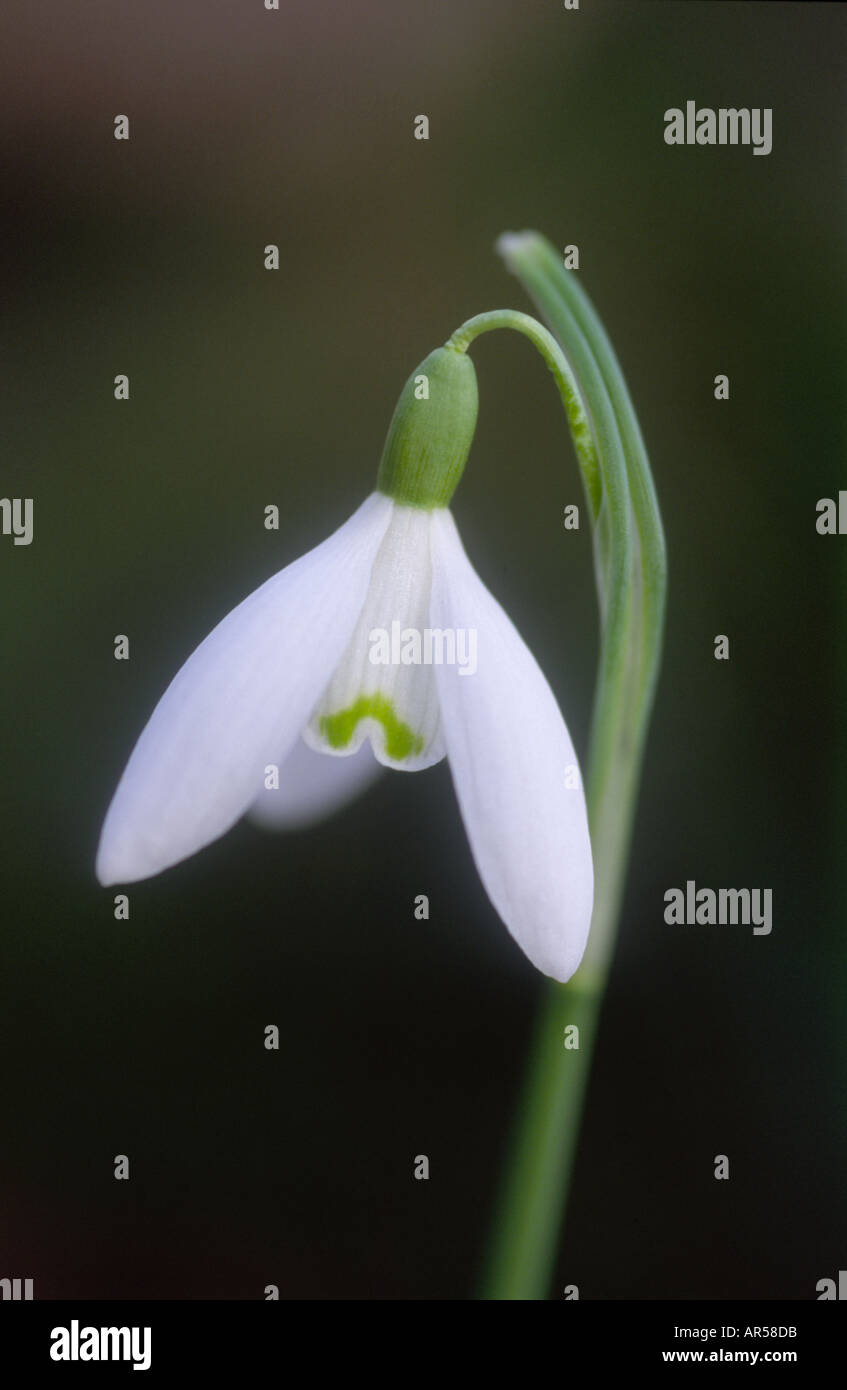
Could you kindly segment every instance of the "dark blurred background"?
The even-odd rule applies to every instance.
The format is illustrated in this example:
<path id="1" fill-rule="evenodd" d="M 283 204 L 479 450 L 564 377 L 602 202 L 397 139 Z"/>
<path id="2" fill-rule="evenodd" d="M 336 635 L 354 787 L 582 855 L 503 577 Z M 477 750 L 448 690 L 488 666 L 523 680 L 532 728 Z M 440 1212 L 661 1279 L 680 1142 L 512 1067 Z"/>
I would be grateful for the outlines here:
<path id="1" fill-rule="evenodd" d="M 492 251 L 498 233 L 530 226 L 580 249 L 580 273 L 616 344 L 648 441 L 668 535 L 671 584 L 667 642 L 622 921 L 553 1297 L 570 1281 L 589 1299 L 807 1298 L 846 1262 L 843 827 L 847 806 L 843 538 L 815 534 L 815 501 L 847 487 L 843 458 L 843 5 L 584 2 L 575 14 L 553 0 L 289 0 L 269 14 L 258 0 L 90 0 L 84 5 L 6 3 L 0 100 L 5 242 L 2 495 L 35 498 L 34 544 L 1 543 L 5 795 L 2 808 L 0 1276 L 34 1276 L 36 1298 L 259 1298 L 272 1282 L 284 1298 L 472 1298 L 542 983 L 499 923 L 474 872 L 445 766 L 414 777 L 388 775 L 356 806 L 313 830 L 277 837 L 244 824 L 184 865 L 130 889 L 131 921 L 118 922 L 92 871 L 101 820 L 136 735 L 177 666 L 220 617 L 259 582 L 340 524 L 371 487 L 390 414 L 407 373 L 467 315 L 528 302 Z M 584 754 L 598 645 L 588 534 L 562 531 L 562 508 L 582 492 L 549 374 L 524 340 L 499 333 L 475 347 L 481 398 L 480 428 L 454 509 L 471 558 L 539 657 Z M 773 108 L 773 150 L 666 147 L 663 111 L 686 103 Z M 774 930 L 665 926 L 663 893 L 692 877 L 700 886 L 772 887 Z M 131 636 L 131 661 L 113 660 L 114 634 Z M 114 1154 L 130 1155 L 131 1181 L 113 1180 Z M 412 1180 L 417 1153 L 431 1157 L 431 1181 Z M 730 1182 L 714 1181 L 714 1154 L 730 1156 Z M 265 244 L 280 245 L 280 271 L 262 269 Z M 713 660 L 715 634 L 730 636 L 730 662 Z M 113 400 L 115 374 L 130 375 L 130 401 Z M 730 375 L 730 401 L 713 400 L 715 374 Z M 263 1049 L 266 1024 L 280 1026 L 280 1052 Z M 130 116 L 130 141 L 112 138 L 117 113 Z M 277 534 L 261 525 L 268 503 L 281 507 Z M 430 895 L 430 921 L 412 916 L 417 893 Z M 431 119 L 428 143 L 411 134 L 418 113 Z"/>

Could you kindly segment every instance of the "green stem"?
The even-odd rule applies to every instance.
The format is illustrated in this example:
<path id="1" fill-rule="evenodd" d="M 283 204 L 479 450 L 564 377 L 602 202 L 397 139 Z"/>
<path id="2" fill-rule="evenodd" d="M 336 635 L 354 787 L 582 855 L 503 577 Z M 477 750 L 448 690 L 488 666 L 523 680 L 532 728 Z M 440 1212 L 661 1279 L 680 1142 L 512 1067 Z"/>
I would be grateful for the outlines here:
<path id="1" fill-rule="evenodd" d="M 547 985 L 536 1024 L 531 1051 L 532 1060 L 517 1118 L 517 1126 L 491 1244 L 482 1297 L 499 1300 L 546 1299 L 556 1257 L 571 1171 L 576 1155 L 582 1109 L 604 988 L 603 980 L 583 980 L 581 970 L 567 985 Z M 578 1027 L 579 1050 L 565 1050 L 565 1028 Z"/>
<path id="2" fill-rule="evenodd" d="M 592 518 L 595 522 L 602 500 L 603 486 L 592 424 L 571 366 L 561 346 L 546 328 L 527 314 L 513 310 L 498 310 L 479 314 L 463 323 L 451 336 L 445 346 L 464 354 L 472 342 L 483 333 L 500 329 L 509 329 L 520 332 L 532 342 L 547 363 L 561 395 L 574 443 Z"/>
<path id="3" fill-rule="evenodd" d="M 602 632 L 586 782 L 595 869 L 595 901 L 588 946 L 581 968 L 567 985 L 549 984 L 538 1019 L 529 1071 L 493 1237 L 485 1295 L 497 1299 L 545 1298 L 556 1254 L 563 1212 L 569 1191 L 595 1038 L 615 941 L 643 749 L 660 660 L 666 581 L 664 540 L 654 488 L 637 420 L 611 344 L 576 277 L 565 270 L 551 245 L 532 232 L 501 239 L 500 249 L 553 328 L 555 338 L 529 317 L 509 310 L 476 317 L 456 331 L 449 343 L 463 351 L 478 333 L 496 327 L 514 327 L 532 339 L 554 374 L 573 435 L 593 525 Z M 566 1028 L 577 1027 L 579 1048 L 565 1047 Z"/>

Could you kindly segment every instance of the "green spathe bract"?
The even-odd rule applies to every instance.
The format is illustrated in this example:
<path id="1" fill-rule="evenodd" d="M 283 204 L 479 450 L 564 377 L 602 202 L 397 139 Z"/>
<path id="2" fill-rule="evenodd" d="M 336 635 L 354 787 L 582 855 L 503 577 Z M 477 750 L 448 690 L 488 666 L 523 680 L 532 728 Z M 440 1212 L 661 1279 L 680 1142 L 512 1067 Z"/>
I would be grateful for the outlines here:
<path id="1" fill-rule="evenodd" d="M 320 719 L 321 730 L 331 747 L 338 749 L 348 746 L 359 721 L 369 717 L 376 719 L 382 724 L 385 732 L 385 750 L 388 756 L 398 761 L 420 752 L 423 746 L 423 739 L 415 733 L 413 729 L 399 718 L 390 700 L 379 693 L 359 696 L 350 707 Z"/>
<path id="2" fill-rule="evenodd" d="M 451 347 L 441 347 L 430 353 L 406 382 L 392 417 L 377 478 L 377 488 L 399 503 L 428 510 L 448 506 L 463 472 L 475 431 L 478 407 L 477 379 L 473 363 L 466 354 Z"/>

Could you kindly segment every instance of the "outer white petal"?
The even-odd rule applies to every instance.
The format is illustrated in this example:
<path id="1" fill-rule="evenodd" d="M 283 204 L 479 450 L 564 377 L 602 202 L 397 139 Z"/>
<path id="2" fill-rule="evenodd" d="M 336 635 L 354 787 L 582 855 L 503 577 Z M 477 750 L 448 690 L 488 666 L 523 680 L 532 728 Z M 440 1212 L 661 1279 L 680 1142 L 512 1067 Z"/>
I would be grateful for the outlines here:
<path id="1" fill-rule="evenodd" d="M 434 626 L 478 630 L 478 670 L 464 676 L 455 665 L 436 668 L 444 736 L 459 804 L 480 877 L 501 918 L 534 965 L 556 980 L 565 981 L 576 971 L 585 948 L 593 904 L 593 868 L 585 802 L 574 750 L 561 714 L 546 679 L 506 614 L 481 582 L 467 558 L 450 512 L 435 512 L 431 534 L 433 581 L 431 618 Z"/>
<path id="2" fill-rule="evenodd" d="M 380 776 L 382 769 L 374 756 L 369 743 L 364 743 L 354 755 L 342 757 L 331 756 L 313 751 L 302 739 L 298 739 L 285 761 L 279 765 L 279 788 L 263 790 L 248 812 L 249 819 L 267 830 L 291 830 L 305 828 L 322 820 L 362 795 Z"/>
<path id="3" fill-rule="evenodd" d="M 328 539 L 271 578 L 224 618 L 188 659 L 161 698 L 134 749 L 106 816 L 97 857 L 97 875 L 102 883 L 131 882 L 156 873 L 190 855 L 225 832 L 238 819 L 262 789 L 265 765 L 285 756 L 294 743 L 349 640 L 367 593 L 371 569 L 391 514 L 391 501 L 373 493 L 343 526 Z"/>

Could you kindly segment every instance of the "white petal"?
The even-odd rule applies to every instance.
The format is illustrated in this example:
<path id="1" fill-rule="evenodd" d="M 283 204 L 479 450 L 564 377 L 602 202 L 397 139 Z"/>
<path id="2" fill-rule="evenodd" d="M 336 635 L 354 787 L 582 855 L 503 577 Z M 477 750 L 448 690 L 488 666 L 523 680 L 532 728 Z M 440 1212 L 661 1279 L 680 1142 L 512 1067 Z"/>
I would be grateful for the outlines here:
<path id="1" fill-rule="evenodd" d="M 431 589 L 430 528 L 433 513 L 414 507 L 396 505 L 373 567 L 367 598 L 348 646 L 303 735 L 315 750 L 345 755 L 357 751 L 364 739 L 369 737 L 377 759 L 387 766 L 412 772 L 434 764 L 445 756 L 436 686 L 427 631 Z"/>
<path id="2" fill-rule="evenodd" d="M 279 788 L 264 789 L 248 811 L 249 819 L 266 830 L 294 830 L 308 827 L 326 818 L 364 793 L 382 773 L 381 765 L 376 761 L 369 744 L 365 744 L 351 757 L 337 757 L 315 752 L 299 738 L 285 761 L 279 765 Z"/>
<path id="3" fill-rule="evenodd" d="M 289 752 L 350 637 L 366 595 L 371 569 L 391 514 L 390 500 L 373 493 L 343 526 L 321 544 L 271 578 L 224 618 L 188 659 L 161 698 L 134 749 L 105 819 L 97 860 L 97 875 L 102 883 L 131 882 L 156 873 L 190 855 L 228 830 L 262 790 L 265 765 Z"/>
<path id="4" fill-rule="evenodd" d="M 577 970 L 586 944 L 593 903 L 593 868 L 585 802 L 574 749 L 557 703 L 541 670 L 509 619 L 472 569 L 449 512 L 435 512 L 431 533 L 433 584 L 431 619 L 434 626 L 477 629 L 478 670 L 464 676 L 457 666 L 440 666 L 436 672 L 448 758 L 459 804 L 479 874 L 495 908 L 527 956 L 542 972 L 564 982 Z"/>

